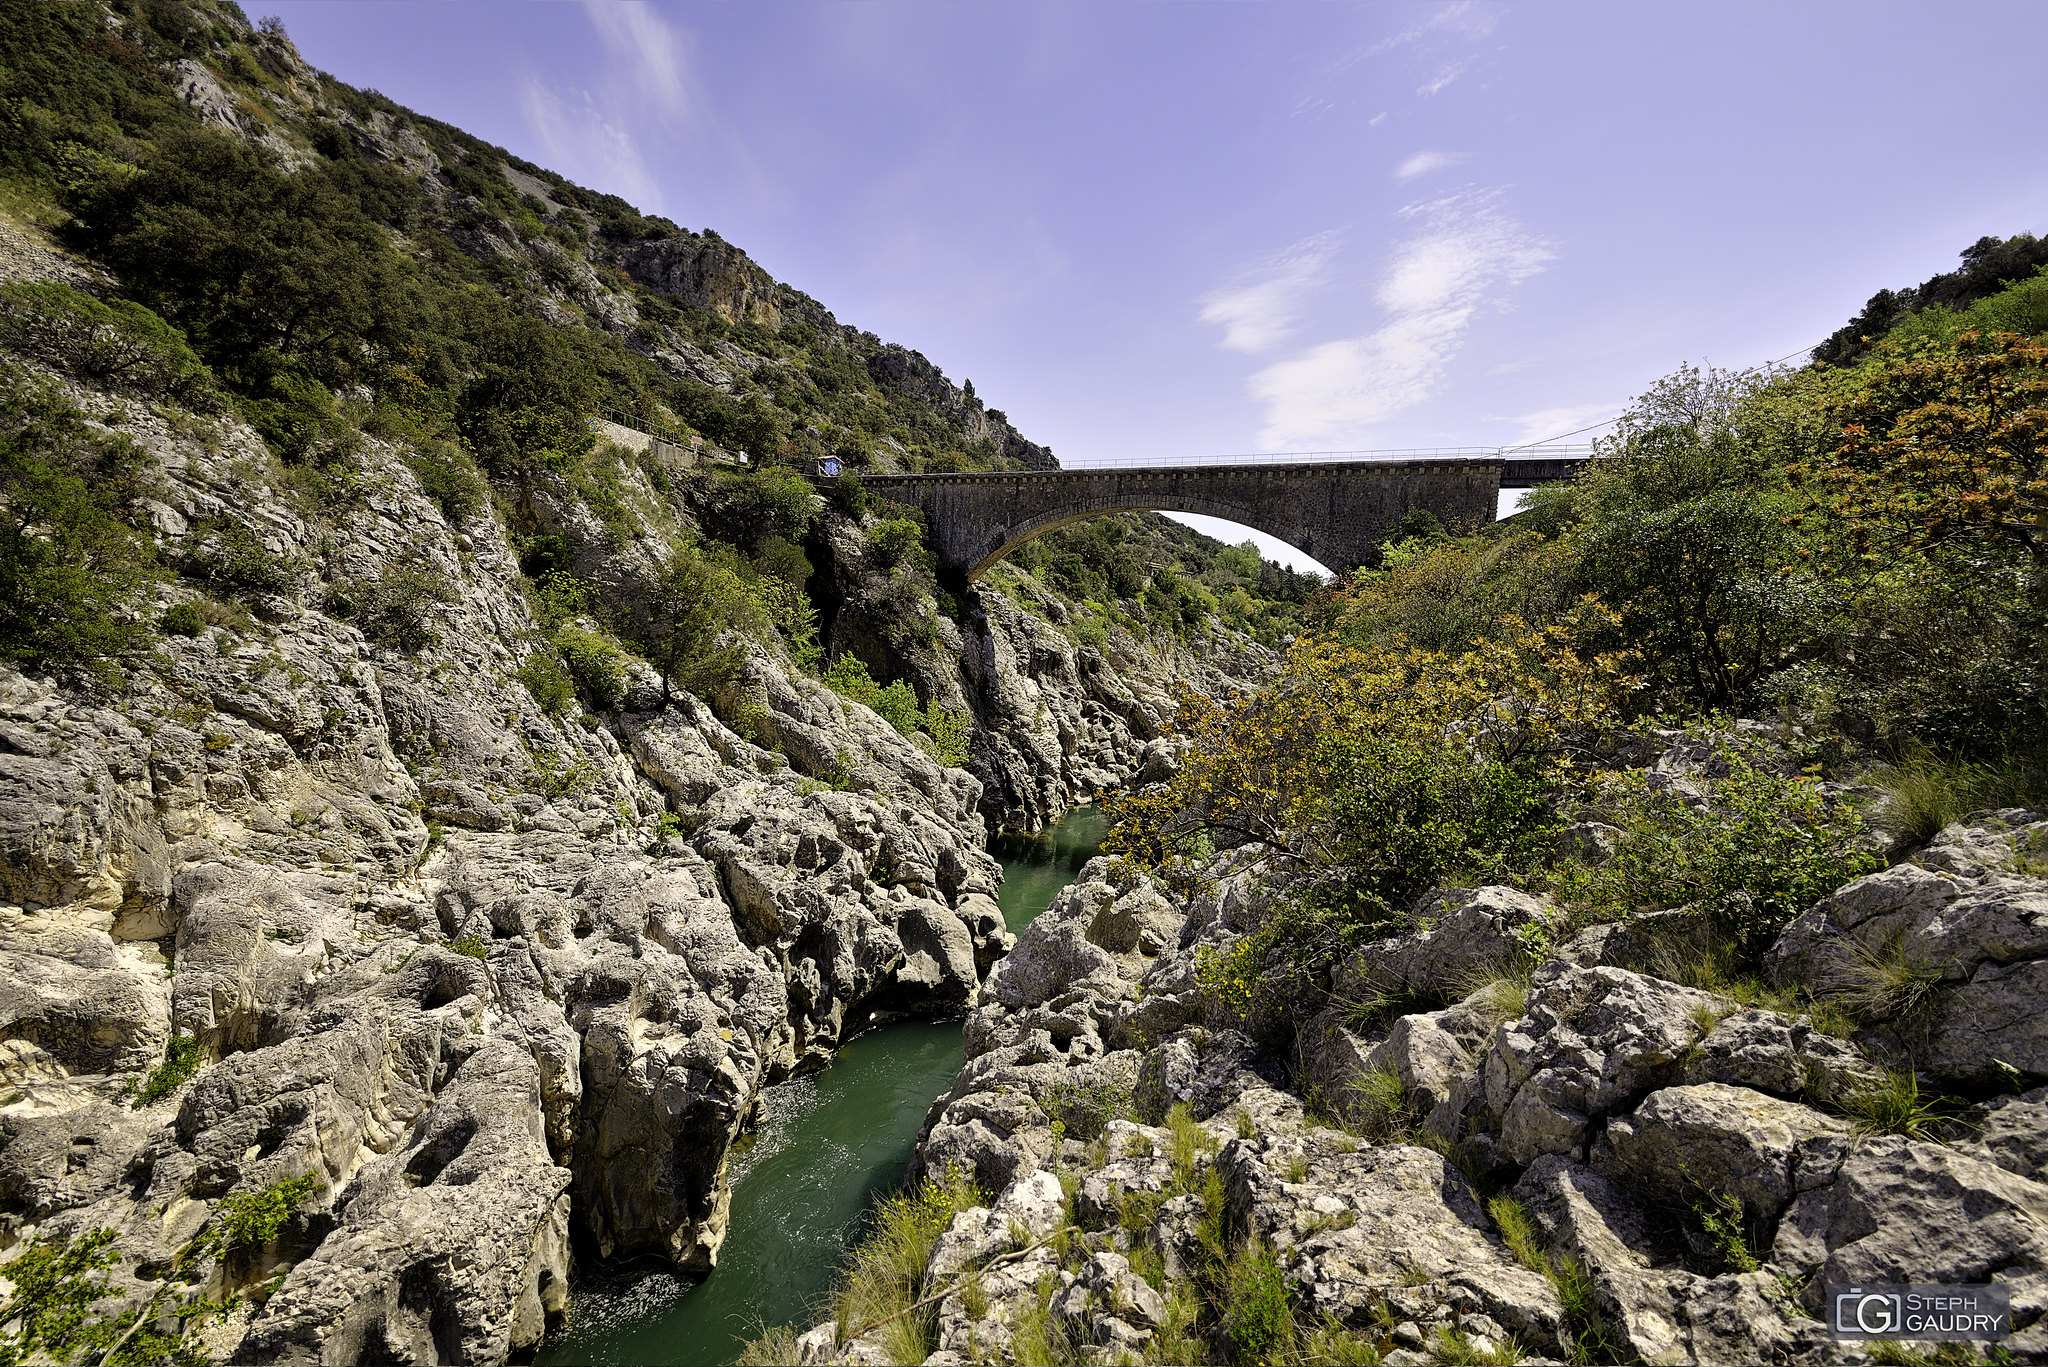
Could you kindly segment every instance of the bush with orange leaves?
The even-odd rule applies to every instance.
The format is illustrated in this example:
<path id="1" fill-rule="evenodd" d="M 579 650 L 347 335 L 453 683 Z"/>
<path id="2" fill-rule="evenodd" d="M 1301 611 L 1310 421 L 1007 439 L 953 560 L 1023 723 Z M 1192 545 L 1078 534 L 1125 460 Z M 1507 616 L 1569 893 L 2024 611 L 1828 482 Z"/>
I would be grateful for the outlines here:
<path id="1" fill-rule="evenodd" d="M 1177 728 L 1191 743 L 1171 781 L 1112 801 L 1113 829 L 1104 847 L 1181 890 L 1198 888 L 1214 851 L 1229 848 L 1242 863 L 1264 862 L 1303 887 L 1302 904 L 1350 939 L 1383 923 L 1418 894 L 1452 877 L 1509 881 L 1546 863 L 1559 823 L 1555 798 L 1573 779 L 1575 762 L 1621 721 L 1620 704 L 1639 683 L 1620 654 L 1587 659 L 1571 648 L 1565 628 L 1534 629 L 1511 619 L 1501 634 L 1457 655 L 1405 646 L 1357 648 L 1306 638 L 1289 650 L 1280 679 L 1258 693 L 1219 700 L 1183 692 Z"/>
<path id="2" fill-rule="evenodd" d="M 1883 557 L 1942 548 L 2003 548 L 2024 553 L 2037 571 L 2048 568 L 2048 347 L 2013 333 L 1958 336 L 1953 346 L 1923 345 L 1868 368 L 1868 379 L 1840 410 L 1840 439 L 1833 462 L 1811 473 L 1863 550 Z"/>

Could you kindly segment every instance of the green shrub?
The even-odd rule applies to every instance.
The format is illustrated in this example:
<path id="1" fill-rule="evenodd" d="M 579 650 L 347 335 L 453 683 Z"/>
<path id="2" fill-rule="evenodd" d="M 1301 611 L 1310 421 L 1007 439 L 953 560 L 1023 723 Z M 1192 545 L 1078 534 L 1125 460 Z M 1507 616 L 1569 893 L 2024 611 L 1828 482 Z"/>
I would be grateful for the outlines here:
<path id="1" fill-rule="evenodd" d="M 797 584 L 778 576 L 764 576 L 748 587 L 768 618 L 787 640 L 793 658 L 799 667 L 810 668 L 821 657 L 822 651 L 816 640 L 817 612 L 806 593 Z"/>
<path id="2" fill-rule="evenodd" d="M 834 662 L 823 677 L 823 681 L 842 696 L 872 709 L 900 733 L 906 736 L 915 735 L 925 715 L 919 710 L 914 693 L 907 684 L 899 680 L 884 688 L 874 681 L 864 662 L 848 652 Z"/>
<path id="3" fill-rule="evenodd" d="M 1271 1246 L 1257 1240 L 1247 1242 L 1231 1261 L 1225 1273 L 1223 1328 L 1233 1350 L 1233 1361 L 1240 1363 L 1266 1363 L 1276 1360 L 1293 1346 L 1295 1331 L 1293 1307 L 1287 1282 Z"/>
<path id="4" fill-rule="evenodd" d="M 930 750 L 939 763 L 948 767 L 961 767 L 970 756 L 973 731 L 973 719 L 970 713 L 939 707 L 935 701 L 927 704 L 923 714 L 923 727 L 928 736 Z"/>
<path id="5" fill-rule="evenodd" d="M 626 658 L 616 645 L 601 635 L 572 625 L 564 625 L 555 632 L 554 642 L 581 695 L 601 710 L 613 710 L 623 702 L 626 694 Z"/>
<path id="6" fill-rule="evenodd" d="M 1559 879 L 1559 892 L 1592 920 L 1613 920 L 1643 911 L 1686 905 L 1725 924 L 1740 942 L 1752 946 L 1774 935 L 1810 904 L 1883 861 L 1867 849 L 1867 829 L 1853 809 L 1826 796 L 1818 779 L 1804 776 L 1783 777 L 1753 763 L 1737 746 L 1723 742 L 1719 750 L 1729 769 L 1726 777 L 1697 779 L 1704 806 L 1694 807 L 1675 791 L 1653 789 L 1644 771 L 1628 771 L 1606 782 L 1605 817 L 1621 830 L 1613 856 L 1597 868 L 1569 865 Z"/>
<path id="7" fill-rule="evenodd" d="M 0 344 L 87 379 L 208 408 L 218 402 L 211 373 L 188 346 L 182 334 L 149 309 L 128 300 L 104 302 L 60 283 L 12 282 L 0 286 Z"/>
<path id="8" fill-rule="evenodd" d="M 152 1105 L 175 1092 L 200 1069 L 202 1061 L 199 1043 L 194 1037 L 173 1035 L 168 1041 L 164 1061 L 145 1077 L 135 1095 L 134 1105 L 139 1108 Z"/>
<path id="9" fill-rule="evenodd" d="M 845 516 L 857 518 L 865 514 L 875 501 L 858 474 L 849 471 L 842 474 L 833 482 L 828 497 L 834 508 Z"/>
<path id="10" fill-rule="evenodd" d="M 922 549 L 923 527 L 915 518 L 904 517 L 877 522 L 867 530 L 867 538 L 870 546 L 882 565 L 893 568 Z"/>
<path id="11" fill-rule="evenodd" d="M 188 553 L 196 574 L 210 582 L 265 593 L 281 593 L 295 585 L 303 567 L 296 557 L 271 551 L 254 530 L 240 521 L 225 518 L 195 537 Z"/>
<path id="12" fill-rule="evenodd" d="M 122 520 L 142 489 L 143 452 L 128 438 L 101 436 L 85 425 L 82 414 L 52 388 L 28 381 L 10 368 L 0 371 L 0 504 L 8 513 L 0 522 L 0 656 L 34 665 L 80 666 L 101 673 L 107 660 L 146 650 L 154 638 L 147 623 L 128 616 L 128 603 L 153 576 L 151 545 Z"/>
<path id="13" fill-rule="evenodd" d="M 538 704 L 550 715 L 559 715 L 567 710 L 576 697 L 574 682 L 552 650 L 540 649 L 533 652 L 515 674 Z"/>
<path id="14" fill-rule="evenodd" d="M 573 754 L 559 754 L 551 750 L 542 749 L 529 752 L 535 774 L 532 790 L 551 801 L 591 786 L 598 778 L 597 768 L 589 759 Z"/>
<path id="15" fill-rule="evenodd" d="M 452 943 L 450 947 L 455 953 L 481 961 L 488 959 L 489 945 L 475 936 L 469 935 L 461 938 Z"/>
<path id="16" fill-rule="evenodd" d="M 107 1323 L 89 1318 L 96 1303 L 115 1293 L 103 1274 L 120 1262 L 113 1229 L 97 1228 L 73 1240 L 47 1241 L 38 1236 L 6 1265 L 11 1289 L 4 1322 L 16 1325 L 13 1333 L 0 1332 L 0 1359 L 8 1362 L 43 1361 L 69 1362 L 83 1349 L 108 1347 L 114 1336 Z"/>
<path id="17" fill-rule="evenodd" d="M 256 1192 L 231 1195 L 223 1199 L 216 1213 L 224 1243 L 230 1248 L 260 1248 L 273 1242 L 299 1207 L 321 1187 L 320 1179 L 312 1173 L 274 1183 Z"/>
<path id="18" fill-rule="evenodd" d="M 1754 1272 L 1761 1266 L 1752 1244 L 1744 1207 L 1740 1199 L 1732 1194 L 1713 1196 L 1703 1193 L 1693 1206 L 1693 1214 L 1724 1270 L 1739 1273 Z"/>
<path id="19" fill-rule="evenodd" d="M 333 582 L 326 593 L 327 610 L 352 621 L 375 643 L 413 653 L 438 644 L 439 636 L 432 626 L 434 608 L 457 601 L 443 571 L 427 562 L 408 561 L 387 567 L 376 580 L 347 579 Z"/>
<path id="20" fill-rule="evenodd" d="M 631 630 L 667 686 L 678 685 L 701 698 L 710 698 L 741 675 L 745 654 L 742 642 L 725 640 L 728 633 L 758 637 L 770 629 L 766 608 L 734 570 L 715 562 L 695 547 L 678 547 L 637 606 Z"/>
<path id="21" fill-rule="evenodd" d="M 817 496 L 809 482 L 791 469 L 769 465 L 743 472 L 731 471 L 721 474 L 721 482 L 732 498 L 742 525 L 736 529 L 741 540 L 756 546 L 776 536 L 798 542 L 807 535 L 814 513 Z"/>
<path id="22" fill-rule="evenodd" d="M 175 604 L 164 612 L 159 621 L 159 628 L 166 633 L 190 637 L 200 635 L 208 626 L 206 615 L 196 603 L 188 601 Z"/>
<path id="23" fill-rule="evenodd" d="M 448 520 L 458 526 L 468 521 L 489 505 L 490 489 L 466 455 L 451 442 L 433 441 L 416 446 L 405 453 L 406 463 L 419 481 L 423 491 L 437 503 Z"/>

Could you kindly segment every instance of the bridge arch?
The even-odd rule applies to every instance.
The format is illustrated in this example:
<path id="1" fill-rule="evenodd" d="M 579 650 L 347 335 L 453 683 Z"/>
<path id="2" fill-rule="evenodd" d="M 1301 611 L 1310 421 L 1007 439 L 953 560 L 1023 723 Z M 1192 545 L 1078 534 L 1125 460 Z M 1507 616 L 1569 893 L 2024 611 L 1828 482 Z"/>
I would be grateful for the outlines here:
<path id="1" fill-rule="evenodd" d="M 992 533 L 991 541 L 1001 537 L 1000 544 L 990 546 L 964 570 L 970 584 L 1025 543 L 1074 523 L 1125 512 L 1176 512 L 1207 516 L 1263 532 L 1314 558 L 1317 550 L 1303 543 L 1310 536 L 1290 518 L 1284 525 L 1272 525 L 1274 519 L 1261 516 L 1237 504 L 1196 494 L 1173 498 L 1124 497 L 1115 501 L 1086 501 L 1044 510 L 1023 523 L 1007 526 Z"/>

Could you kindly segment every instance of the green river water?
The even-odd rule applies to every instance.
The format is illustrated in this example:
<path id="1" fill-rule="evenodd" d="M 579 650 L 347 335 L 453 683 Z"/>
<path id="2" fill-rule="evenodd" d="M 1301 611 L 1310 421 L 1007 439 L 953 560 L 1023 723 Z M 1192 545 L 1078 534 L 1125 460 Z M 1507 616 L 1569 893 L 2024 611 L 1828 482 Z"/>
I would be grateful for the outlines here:
<path id="1" fill-rule="evenodd" d="M 902 1021 L 876 1027 L 849 1042 L 825 1071 L 768 1089 L 759 1126 L 735 1148 L 730 1169 L 732 1192 L 730 1231 L 714 1272 L 700 1284 L 684 1283 L 648 1262 L 586 1270 L 576 1289 L 569 1333 L 544 1345 L 536 1361 L 545 1364 L 637 1363 L 702 1367 L 730 1363 L 759 1323 L 812 1322 L 845 1252 L 877 1198 L 898 1188 L 930 1103 L 949 1087 L 962 1062 L 961 1026 L 955 1021 Z M 998 898 L 1009 930 L 1017 933 L 1048 905 L 1098 847 L 1106 824 L 1099 808 L 1077 808 L 1042 836 L 1001 838 L 992 847 L 1006 873 Z"/>

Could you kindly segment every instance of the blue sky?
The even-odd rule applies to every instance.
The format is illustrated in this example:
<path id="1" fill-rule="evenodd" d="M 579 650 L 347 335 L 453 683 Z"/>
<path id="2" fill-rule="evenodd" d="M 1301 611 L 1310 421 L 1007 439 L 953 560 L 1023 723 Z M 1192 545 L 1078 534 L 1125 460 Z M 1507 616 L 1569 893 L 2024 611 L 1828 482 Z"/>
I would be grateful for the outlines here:
<path id="1" fill-rule="evenodd" d="M 513 4 L 455 0 L 254 0 L 251 16 L 274 11 L 313 64 L 691 228 L 713 228 L 848 321 L 920 350 L 1070 464 L 1200 453 L 1496 445 L 1537 440 L 1601 421 L 1681 361 L 1753 365 L 1811 345 L 1853 314 L 1869 294 L 1944 270 L 1979 235 L 2048 231 L 2048 145 L 2038 125 L 2048 6 L 2032 3 L 1059 4 Z"/>

